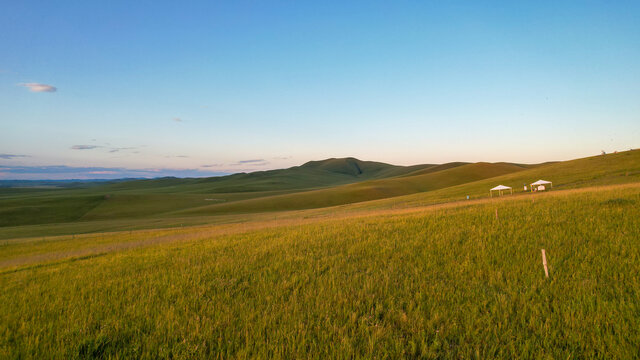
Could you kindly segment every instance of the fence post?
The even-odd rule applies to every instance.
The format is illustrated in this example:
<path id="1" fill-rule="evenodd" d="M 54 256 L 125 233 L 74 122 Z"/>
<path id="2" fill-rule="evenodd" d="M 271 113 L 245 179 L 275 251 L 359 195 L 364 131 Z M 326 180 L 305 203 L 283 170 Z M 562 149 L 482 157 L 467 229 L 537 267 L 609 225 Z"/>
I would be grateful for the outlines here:
<path id="1" fill-rule="evenodd" d="M 547 261 L 546 256 L 545 249 L 541 249 L 542 256 L 542 260 L 545 273 L 545 277 L 548 278 L 549 276 L 548 272 Z"/>

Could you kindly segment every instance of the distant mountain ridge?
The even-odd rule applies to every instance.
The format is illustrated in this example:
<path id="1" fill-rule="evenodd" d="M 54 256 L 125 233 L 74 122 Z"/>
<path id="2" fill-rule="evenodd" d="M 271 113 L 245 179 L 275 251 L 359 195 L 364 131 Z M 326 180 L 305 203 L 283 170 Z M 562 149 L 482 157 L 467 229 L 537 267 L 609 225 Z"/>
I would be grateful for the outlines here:
<path id="1" fill-rule="evenodd" d="M 405 195 L 421 192 L 431 191 L 498 176 L 528 170 L 524 166 L 508 163 L 482 163 L 454 163 L 432 166 L 399 175 L 380 178 L 373 178 L 358 182 L 325 188 L 267 197 L 261 197 L 228 203 L 211 205 L 182 211 L 181 214 L 196 215 L 202 215 L 267 211 L 294 210 L 332 206 Z"/>
<path id="2" fill-rule="evenodd" d="M 110 186 L 114 190 L 127 190 L 146 189 L 165 190 L 171 192 L 184 192 L 188 193 L 209 192 L 231 193 L 242 192 L 273 191 L 281 191 L 317 188 L 348 184 L 362 181 L 406 175 L 412 172 L 434 166 L 429 164 L 409 166 L 401 166 L 388 164 L 380 162 L 364 161 L 355 158 L 349 157 L 347 158 L 334 158 L 316 161 L 310 161 L 302 165 L 283 169 L 260 171 L 245 173 L 239 173 L 218 177 L 181 179 L 177 178 L 166 178 L 134 181 L 121 183 Z"/>
<path id="3" fill-rule="evenodd" d="M 102 185 L 108 183 L 113 183 L 129 181 L 140 180 L 135 178 L 123 178 L 121 179 L 75 179 L 53 180 L 0 180 L 0 188 L 36 188 L 40 187 L 43 188 L 47 187 L 54 188 L 66 188 L 85 187 L 89 185 L 93 186 L 98 185 Z"/>
<path id="4" fill-rule="evenodd" d="M 540 179 L 553 180 L 554 189 L 636 181 L 640 175 L 640 151 L 629 151 L 603 156 L 596 156 L 568 161 L 531 165 L 502 162 L 494 163 L 481 162 L 475 163 L 456 162 L 437 165 L 400 166 L 351 158 L 335 158 L 310 162 L 286 169 L 262 171 L 209 178 L 165 178 L 101 183 L 92 182 L 83 187 L 51 188 L 0 188 L 0 238 L 23 232 L 18 227 L 25 225 L 75 223 L 80 231 L 92 231 L 97 228 L 119 230 L 126 224 L 141 222 L 140 226 L 146 227 L 158 223 L 208 222 L 219 216 L 232 216 L 236 214 L 263 213 L 328 207 L 415 195 L 424 198 L 461 199 L 468 195 L 474 197 L 487 196 L 487 190 L 499 184 L 520 188 L 523 184 Z M 61 228 L 56 231 L 62 233 L 68 231 Z"/>

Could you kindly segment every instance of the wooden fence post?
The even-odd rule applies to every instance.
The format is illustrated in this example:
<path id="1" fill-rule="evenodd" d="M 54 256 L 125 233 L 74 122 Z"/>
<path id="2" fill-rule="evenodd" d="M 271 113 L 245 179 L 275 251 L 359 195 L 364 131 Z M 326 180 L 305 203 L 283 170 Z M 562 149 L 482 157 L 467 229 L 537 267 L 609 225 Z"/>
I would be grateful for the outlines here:
<path id="1" fill-rule="evenodd" d="M 546 278 L 550 277 L 549 276 L 548 272 L 547 261 L 546 256 L 545 249 L 541 249 L 542 256 L 542 260 L 545 273 Z"/>

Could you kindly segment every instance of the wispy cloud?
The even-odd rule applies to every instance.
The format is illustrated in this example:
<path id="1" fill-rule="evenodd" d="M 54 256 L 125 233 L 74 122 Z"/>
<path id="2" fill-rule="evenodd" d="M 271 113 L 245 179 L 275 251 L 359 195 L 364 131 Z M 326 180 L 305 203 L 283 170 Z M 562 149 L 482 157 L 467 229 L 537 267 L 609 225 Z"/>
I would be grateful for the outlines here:
<path id="1" fill-rule="evenodd" d="M 100 148 L 103 146 L 93 145 L 73 145 L 71 148 L 71 149 L 76 150 L 88 150 L 93 149 Z"/>
<path id="2" fill-rule="evenodd" d="M 284 156 L 280 157 L 273 157 L 274 160 L 287 160 L 292 158 L 292 156 Z"/>
<path id="3" fill-rule="evenodd" d="M 109 170 L 97 170 L 95 171 L 91 171 L 87 172 L 87 174 L 100 175 L 111 175 L 119 173 L 117 171 Z"/>
<path id="4" fill-rule="evenodd" d="M 262 163 L 267 161 L 264 159 L 251 159 L 249 160 L 241 160 L 236 163 L 239 164 L 249 164 Z"/>
<path id="5" fill-rule="evenodd" d="M 7 154 L 0 154 L 0 159 L 10 160 L 12 159 L 19 158 L 30 157 L 27 155 Z"/>
<path id="6" fill-rule="evenodd" d="M 109 150 L 109 153 L 113 153 L 121 151 L 130 150 L 134 150 L 138 148 L 134 147 L 120 147 L 118 148 L 111 148 L 113 149 Z"/>
<path id="7" fill-rule="evenodd" d="M 56 87 L 51 85 L 39 83 L 21 83 L 17 85 L 28 88 L 31 92 L 54 92 L 58 91 Z"/>
<path id="8" fill-rule="evenodd" d="M 262 166 L 270 164 L 267 160 L 263 159 L 250 159 L 248 160 L 241 160 L 235 163 L 229 164 L 229 166 Z"/>
<path id="9" fill-rule="evenodd" d="M 175 122 L 181 122 L 185 121 L 183 119 L 178 117 L 175 117 L 171 119 Z"/>
<path id="10" fill-rule="evenodd" d="M 208 168 L 219 167 L 224 166 L 224 164 L 204 164 L 206 165 L 202 165 L 200 166 L 204 168 Z"/>

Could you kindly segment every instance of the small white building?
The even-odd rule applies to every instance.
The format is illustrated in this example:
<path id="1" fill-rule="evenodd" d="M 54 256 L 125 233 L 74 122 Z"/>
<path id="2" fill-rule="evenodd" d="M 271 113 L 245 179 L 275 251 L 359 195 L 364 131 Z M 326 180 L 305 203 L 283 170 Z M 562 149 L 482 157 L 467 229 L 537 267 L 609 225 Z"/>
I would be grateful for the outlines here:
<path id="1" fill-rule="evenodd" d="M 530 184 L 532 193 L 534 191 L 543 191 L 547 190 L 547 186 L 550 188 L 552 188 L 552 182 L 544 180 L 539 180 L 535 182 Z"/>
<path id="2" fill-rule="evenodd" d="M 509 190 L 512 195 L 513 193 L 513 189 L 510 187 L 502 185 L 499 185 L 491 189 L 490 190 L 490 194 L 491 198 L 493 195 L 493 191 L 497 191 L 499 196 L 502 196 L 504 191 Z"/>

